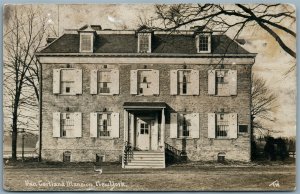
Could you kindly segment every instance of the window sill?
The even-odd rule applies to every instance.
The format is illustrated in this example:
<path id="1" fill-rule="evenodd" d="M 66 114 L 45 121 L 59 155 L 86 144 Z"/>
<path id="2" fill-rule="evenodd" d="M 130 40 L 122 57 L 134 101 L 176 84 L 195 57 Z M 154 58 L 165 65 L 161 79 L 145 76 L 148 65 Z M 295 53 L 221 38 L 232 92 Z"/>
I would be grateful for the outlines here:
<path id="1" fill-rule="evenodd" d="M 191 140 L 195 138 L 189 137 L 177 137 L 179 138 L 175 138 L 180 140 L 184 139 Z"/>
<path id="2" fill-rule="evenodd" d="M 138 94 L 134 96 L 158 96 L 158 94 L 154 94 L 144 95 Z"/>
<path id="3" fill-rule="evenodd" d="M 103 139 L 107 140 L 111 140 L 115 138 L 111 137 L 108 137 L 100 136 L 102 137 L 97 137 L 95 138 L 105 140 Z"/>
<path id="4" fill-rule="evenodd" d="M 234 95 L 214 95 L 210 94 L 209 96 L 222 97 L 236 97 L 237 95 L 238 94 Z"/>
<path id="5" fill-rule="evenodd" d="M 54 95 L 61 96 L 73 96 L 82 95 L 80 94 L 56 94 Z"/>
<path id="6" fill-rule="evenodd" d="M 225 139 L 225 137 L 223 138 L 217 137 L 213 139 L 218 140 L 231 140 L 235 138 L 230 138 L 226 137 Z"/>
<path id="7" fill-rule="evenodd" d="M 55 137 L 53 138 L 66 139 L 72 139 L 83 138 L 81 137 Z"/>

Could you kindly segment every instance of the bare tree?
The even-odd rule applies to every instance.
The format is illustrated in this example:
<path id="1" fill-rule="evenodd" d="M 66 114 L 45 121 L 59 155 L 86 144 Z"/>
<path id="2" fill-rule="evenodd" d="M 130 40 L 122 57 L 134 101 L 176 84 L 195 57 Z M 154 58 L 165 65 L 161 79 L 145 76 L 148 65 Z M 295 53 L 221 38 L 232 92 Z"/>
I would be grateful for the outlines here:
<path id="1" fill-rule="evenodd" d="M 252 75 L 252 79 L 251 102 L 251 134 L 253 138 L 254 129 L 255 130 L 259 130 L 261 133 L 270 135 L 268 134 L 271 132 L 275 132 L 271 129 L 269 129 L 265 127 L 264 128 L 260 121 L 270 121 L 274 122 L 276 118 L 275 119 L 273 115 L 272 114 L 276 108 L 277 97 L 271 89 L 267 87 L 266 82 L 264 79 L 254 75 Z"/>
<path id="2" fill-rule="evenodd" d="M 173 5 L 156 5 L 156 13 L 157 17 L 152 19 L 154 21 L 144 21 L 144 24 L 155 23 L 154 28 L 170 31 L 196 24 L 208 27 L 211 29 L 222 31 L 225 33 L 230 30 L 236 32 L 235 37 L 237 37 L 242 31 L 248 27 L 255 28 L 259 28 L 263 30 L 276 40 L 279 46 L 287 53 L 294 58 L 296 58 L 295 44 L 291 45 L 287 44 L 284 38 L 287 35 L 296 41 L 295 22 L 295 8 L 289 5 L 281 4 L 236 4 L 232 5 L 228 4 L 223 5 L 215 4 L 177 4 Z"/>
<path id="3" fill-rule="evenodd" d="M 35 9 L 30 6 L 23 6 L 21 10 L 19 6 L 6 6 L 5 11 L 4 46 L 4 102 L 5 120 L 9 122 L 10 124 L 12 135 L 12 159 L 17 160 L 17 138 L 18 130 L 23 129 L 30 131 L 38 131 L 38 108 L 39 100 L 38 79 L 39 65 L 34 53 L 44 45 L 47 32 L 46 30 L 48 26 L 47 19 L 48 18 L 43 16 L 41 9 L 37 8 Z"/>

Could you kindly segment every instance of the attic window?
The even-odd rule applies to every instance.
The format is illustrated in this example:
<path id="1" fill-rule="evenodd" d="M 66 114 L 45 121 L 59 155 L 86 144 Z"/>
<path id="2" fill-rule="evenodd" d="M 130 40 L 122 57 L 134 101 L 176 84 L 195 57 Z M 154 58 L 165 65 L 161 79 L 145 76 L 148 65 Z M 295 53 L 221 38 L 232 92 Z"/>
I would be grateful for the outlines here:
<path id="1" fill-rule="evenodd" d="M 201 34 L 197 35 L 197 47 L 198 53 L 210 53 L 211 51 L 211 34 L 207 33 L 203 34 Z"/>
<path id="2" fill-rule="evenodd" d="M 81 52 L 92 52 L 93 50 L 93 38 L 92 36 L 94 35 L 88 34 L 81 34 L 80 37 L 80 48 Z"/>
<path id="3" fill-rule="evenodd" d="M 141 53 L 151 53 L 151 33 L 140 33 L 138 36 L 138 52 Z"/>

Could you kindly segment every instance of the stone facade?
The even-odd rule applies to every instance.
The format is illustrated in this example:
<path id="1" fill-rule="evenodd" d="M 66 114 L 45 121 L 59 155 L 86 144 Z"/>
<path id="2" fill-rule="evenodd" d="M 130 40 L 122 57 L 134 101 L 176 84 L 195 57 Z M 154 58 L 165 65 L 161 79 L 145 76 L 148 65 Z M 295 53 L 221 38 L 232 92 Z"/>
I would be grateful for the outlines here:
<path id="1" fill-rule="evenodd" d="M 57 57 L 39 57 L 42 63 L 42 120 L 43 124 L 42 139 L 42 156 L 44 160 L 55 161 L 62 161 L 64 151 L 71 151 L 71 161 L 75 162 L 96 161 L 96 154 L 105 155 L 105 161 L 119 161 L 123 152 L 124 138 L 124 110 L 123 106 L 124 102 L 165 102 L 170 108 L 166 109 L 165 142 L 180 150 L 186 150 L 188 159 L 193 161 L 204 160 L 217 160 L 217 155 L 222 152 L 226 154 L 226 159 L 233 160 L 246 161 L 250 161 L 250 132 L 241 134 L 235 139 L 208 139 L 208 113 L 217 112 L 223 109 L 227 112 L 233 112 L 238 114 L 238 124 L 248 125 L 250 130 L 250 101 L 251 77 L 252 61 L 246 58 L 244 62 L 240 64 L 234 62 L 242 59 L 235 58 L 228 58 L 223 68 L 237 70 L 237 96 L 212 96 L 208 95 L 208 70 L 221 66 L 216 63 L 210 62 L 205 63 L 197 62 L 196 58 L 192 60 L 183 58 L 177 60 L 176 63 L 169 63 L 175 59 L 164 58 L 163 60 L 157 60 L 154 64 L 152 58 L 132 58 L 130 63 L 128 58 L 122 63 L 116 59 L 79 57 Z M 52 91 L 53 77 L 53 69 L 66 68 L 66 64 L 70 64 L 70 68 L 77 68 L 82 69 L 83 79 L 83 90 L 81 95 L 54 95 Z M 120 113 L 120 138 L 96 138 L 90 137 L 90 113 L 103 110 L 105 108 L 111 111 Z M 186 111 L 199 113 L 200 117 L 200 137 L 196 139 L 188 138 L 170 138 L 170 111 Z M 94 95 L 90 95 L 90 71 L 97 69 L 102 69 L 105 64 L 109 66 L 106 68 L 119 69 L 119 79 L 120 87 L 119 95 L 110 96 Z M 182 69 L 185 63 L 187 69 L 192 69 L 199 70 L 200 95 L 190 96 L 170 95 L 170 70 L 178 69 Z M 136 96 L 130 94 L 130 70 L 141 69 L 145 69 L 145 64 L 148 69 L 159 70 L 159 96 Z M 66 112 L 67 107 L 69 112 L 82 112 L 82 137 L 74 138 L 60 138 L 52 137 L 53 130 L 52 121 L 52 112 Z"/>

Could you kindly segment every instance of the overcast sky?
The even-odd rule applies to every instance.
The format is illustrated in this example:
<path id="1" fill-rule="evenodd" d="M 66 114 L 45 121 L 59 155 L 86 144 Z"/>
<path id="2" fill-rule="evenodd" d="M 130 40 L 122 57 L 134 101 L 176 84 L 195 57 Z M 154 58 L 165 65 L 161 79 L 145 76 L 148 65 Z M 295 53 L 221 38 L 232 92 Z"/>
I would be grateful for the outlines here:
<path id="1" fill-rule="evenodd" d="M 267 123 L 268 127 L 278 131 L 283 131 L 277 135 L 288 136 L 295 136 L 296 132 L 296 73 L 295 71 L 286 75 L 285 74 L 296 61 L 283 51 L 272 37 L 258 28 L 248 28 L 241 34 L 240 38 L 246 39 L 246 43 L 244 46 L 249 52 L 258 53 L 255 64 L 253 67 L 253 72 L 258 75 L 266 79 L 268 85 L 278 96 L 278 107 L 275 113 L 277 121 L 273 123 Z M 154 12 L 154 8 L 152 4 L 116 4 L 112 5 L 106 4 L 94 4 L 80 5 L 75 5 L 46 5 L 41 8 L 45 10 L 44 12 L 49 18 L 49 22 L 56 26 L 61 36 L 64 29 L 75 29 L 87 24 L 100 24 L 102 28 L 117 29 L 125 25 L 130 29 L 136 29 L 139 24 L 138 17 L 146 18 L 155 17 Z M 283 38 L 289 45 L 294 44 L 295 40 L 288 37 Z M 59 11 L 59 20 L 58 17 L 58 9 Z M 230 32 L 228 35 L 231 36 Z"/>

